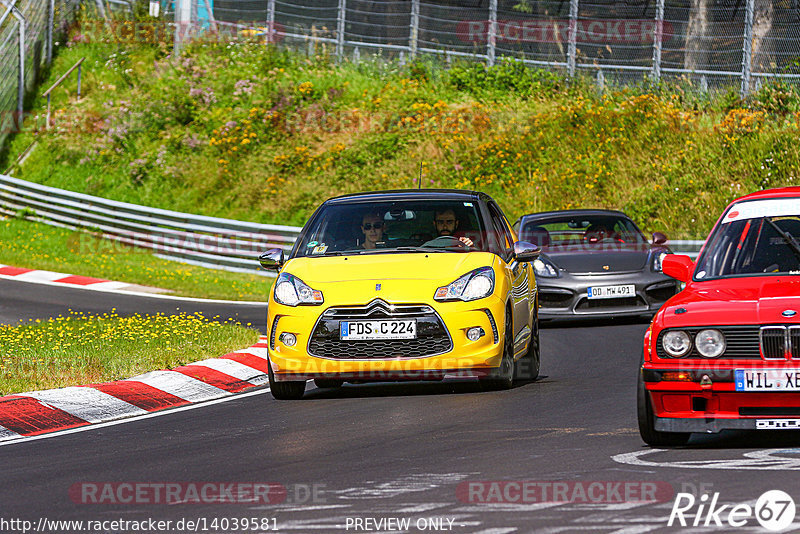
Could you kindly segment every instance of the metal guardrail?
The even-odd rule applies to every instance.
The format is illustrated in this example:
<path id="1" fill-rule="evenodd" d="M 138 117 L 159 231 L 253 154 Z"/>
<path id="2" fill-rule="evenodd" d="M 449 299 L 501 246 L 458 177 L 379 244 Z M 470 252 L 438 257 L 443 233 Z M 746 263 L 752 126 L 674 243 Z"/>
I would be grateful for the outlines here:
<path id="1" fill-rule="evenodd" d="M 130 204 L 41 185 L 0 174 L 0 213 L 13 216 L 22 213 L 26 218 L 50 225 L 84 232 L 128 246 L 147 248 L 155 252 L 158 257 L 206 267 L 231 271 L 256 273 L 266 276 L 275 276 L 259 268 L 258 256 L 269 248 L 281 248 L 288 253 L 299 235 L 301 227 L 262 224 L 196 215 Z M 696 257 L 705 241 L 677 240 L 668 243 L 674 252 Z"/>
<path id="2" fill-rule="evenodd" d="M 300 227 L 262 224 L 189 214 L 115 201 L 36 184 L 0 174 L 0 213 L 11 215 L 25 214 L 26 218 L 51 225 L 86 232 L 125 245 L 150 249 L 159 257 L 211 268 L 256 273 L 266 276 L 275 276 L 260 269 L 258 256 L 269 248 L 281 248 L 289 252 L 300 231 Z"/>
<path id="3" fill-rule="evenodd" d="M 693 259 L 697 258 L 701 249 L 705 242 L 705 240 L 670 240 L 667 244 L 675 254 L 684 254 L 689 256 Z"/>

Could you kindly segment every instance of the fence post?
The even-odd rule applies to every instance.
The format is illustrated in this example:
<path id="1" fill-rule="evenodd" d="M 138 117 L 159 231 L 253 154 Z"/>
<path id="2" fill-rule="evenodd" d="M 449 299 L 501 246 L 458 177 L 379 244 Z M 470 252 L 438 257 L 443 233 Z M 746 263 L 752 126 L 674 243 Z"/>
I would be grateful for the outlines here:
<path id="1" fill-rule="evenodd" d="M 19 51 L 18 60 L 19 64 L 17 102 L 18 121 L 17 128 L 21 130 L 23 123 L 24 100 L 25 88 L 25 44 L 26 20 L 23 14 L 14 5 L 15 2 L 8 2 L 5 0 L 0 1 L 7 9 L 2 18 L 3 22 L 9 14 L 17 20 L 18 26 Z"/>
<path id="2" fill-rule="evenodd" d="M 274 41 L 275 10 L 275 0 L 268 0 L 267 5 L 267 43 L 273 43 Z"/>
<path id="3" fill-rule="evenodd" d="M 741 87 L 740 94 L 741 98 L 745 98 L 749 92 L 750 86 L 751 71 L 752 65 L 752 38 L 754 11 L 754 0 L 746 0 L 746 10 L 744 36 L 743 50 L 742 73 Z"/>
<path id="4" fill-rule="evenodd" d="M 411 5 L 411 10 L 409 42 L 409 51 L 411 59 L 414 59 L 417 53 L 418 45 L 419 19 L 419 0 L 412 0 Z"/>
<path id="5" fill-rule="evenodd" d="M 49 68 L 52 62 L 53 41 L 54 21 L 54 0 L 49 0 L 48 5 L 48 17 L 46 35 L 47 36 L 46 41 L 47 50 L 46 51 L 46 62 Z"/>
<path id="6" fill-rule="evenodd" d="M 490 0 L 489 5 L 489 21 L 487 35 L 487 65 L 490 67 L 495 64 L 496 54 L 497 17 L 498 1 L 496 0 Z"/>
<path id="7" fill-rule="evenodd" d="M 346 16 L 346 0 L 339 0 L 337 20 L 337 32 L 336 53 L 337 59 L 341 60 L 344 52 L 344 44 Z"/>
<path id="8" fill-rule="evenodd" d="M 569 28 L 568 37 L 568 54 L 567 61 L 568 77 L 573 78 L 575 74 L 577 48 L 576 44 L 577 40 L 577 20 L 578 16 L 579 0 L 570 0 Z"/>
<path id="9" fill-rule="evenodd" d="M 180 52 L 184 38 L 188 36 L 192 21 L 192 0 L 175 0 L 175 33 L 173 53 L 176 57 Z"/>
<path id="10" fill-rule="evenodd" d="M 652 78 L 656 83 L 660 82 L 661 74 L 661 63 L 663 39 L 664 14 L 665 4 L 664 0 L 657 0 L 656 16 L 655 21 L 654 45 L 653 56 Z"/>
<path id="11" fill-rule="evenodd" d="M 19 75 L 18 98 L 18 112 L 19 118 L 17 127 L 21 131 L 23 124 L 24 98 L 25 88 L 25 44 L 26 22 L 24 16 L 18 12 L 19 14 L 18 22 L 19 26 Z"/>

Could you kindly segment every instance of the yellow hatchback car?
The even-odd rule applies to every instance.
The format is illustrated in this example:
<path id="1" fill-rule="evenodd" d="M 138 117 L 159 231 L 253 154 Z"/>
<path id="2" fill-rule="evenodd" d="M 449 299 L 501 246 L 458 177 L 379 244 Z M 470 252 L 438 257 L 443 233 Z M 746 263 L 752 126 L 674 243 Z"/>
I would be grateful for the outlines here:
<path id="1" fill-rule="evenodd" d="M 318 387 L 339 387 L 344 383 L 408 380 L 441 380 L 447 378 L 476 378 L 488 389 L 510 389 L 514 379 L 532 380 L 538 376 L 540 366 L 537 287 L 531 263 L 539 256 L 538 246 L 518 241 L 500 207 L 485 193 L 449 190 L 406 190 L 366 193 L 336 197 L 323 203 L 305 225 L 287 261 L 281 249 L 269 250 L 260 256 L 262 267 L 280 272 L 269 296 L 267 319 L 270 388 L 275 399 L 295 399 L 303 397 L 307 380 L 313 379 Z"/>

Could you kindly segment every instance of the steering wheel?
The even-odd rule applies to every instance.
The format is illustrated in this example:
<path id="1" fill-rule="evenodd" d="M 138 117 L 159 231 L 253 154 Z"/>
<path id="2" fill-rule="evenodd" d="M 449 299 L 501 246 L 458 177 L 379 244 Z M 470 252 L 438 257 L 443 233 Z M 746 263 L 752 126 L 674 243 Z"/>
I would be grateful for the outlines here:
<path id="1" fill-rule="evenodd" d="M 442 248 L 450 248 L 454 247 L 466 249 L 470 249 L 470 247 L 463 242 L 458 237 L 447 235 L 443 235 L 437 237 L 422 244 L 421 247 Z"/>

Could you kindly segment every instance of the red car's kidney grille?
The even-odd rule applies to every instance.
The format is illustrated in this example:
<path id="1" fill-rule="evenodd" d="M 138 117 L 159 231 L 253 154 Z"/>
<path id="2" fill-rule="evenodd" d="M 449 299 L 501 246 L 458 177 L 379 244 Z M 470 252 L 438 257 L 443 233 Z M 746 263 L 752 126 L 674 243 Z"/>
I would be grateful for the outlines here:
<path id="1" fill-rule="evenodd" d="M 791 357 L 794 359 L 800 359 L 800 327 L 794 326 L 796 327 L 790 327 L 789 332 L 790 343 L 791 349 Z"/>
<path id="2" fill-rule="evenodd" d="M 761 328 L 760 334 L 761 342 L 761 353 L 764 359 L 784 359 L 786 348 L 786 327 L 782 326 L 767 326 Z"/>

